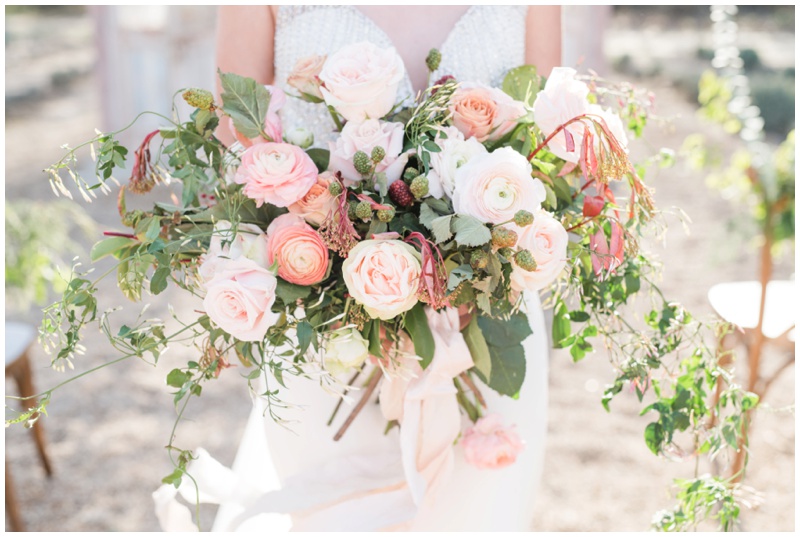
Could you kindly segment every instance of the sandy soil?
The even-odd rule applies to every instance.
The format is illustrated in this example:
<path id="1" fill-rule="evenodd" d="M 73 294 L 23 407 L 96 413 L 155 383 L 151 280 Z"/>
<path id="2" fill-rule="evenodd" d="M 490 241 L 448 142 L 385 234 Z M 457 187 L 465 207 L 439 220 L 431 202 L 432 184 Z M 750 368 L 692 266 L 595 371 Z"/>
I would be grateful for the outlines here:
<path id="1" fill-rule="evenodd" d="M 53 398 L 48 417 L 43 420 L 56 473 L 47 480 L 35 457 L 30 432 L 16 426 L 5 431 L 6 452 L 26 527 L 32 531 L 158 531 L 150 495 L 171 468 L 164 450 L 176 415 L 163 379 L 173 364 L 183 363 L 192 356 L 192 350 L 175 347 L 154 367 L 134 360 L 103 370 L 60 389 Z M 672 478 L 692 476 L 694 462 L 677 463 L 654 457 L 643 443 L 643 431 L 649 417 L 638 417 L 639 405 L 633 393 L 619 396 L 608 415 L 599 404 L 603 386 L 614 377 L 602 351 L 574 365 L 568 354 L 554 350 L 550 360 L 550 420 L 546 450 L 546 465 L 532 527 L 539 531 L 613 531 L 647 530 L 653 513 L 671 505 L 670 489 Z M 680 164 L 648 178 L 660 207 L 680 206 L 693 219 L 689 235 L 675 221 L 659 254 L 667 262 L 662 288 L 700 316 L 711 316 L 705 293 L 715 282 L 756 278 L 756 248 L 727 232 L 726 221 L 742 212 L 705 187 L 703 177 Z M 41 169 L 60 157 L 59 144 L 85 139 L 99 122 L 96 87 L 90 76 L 78 76 L 58 92 L 16 104 L 17 112 L 6 116 L 6 198 L 50 199 L 52 195 Z M 744 531 L 794 531 L 795 421 L 793 411 L 795 385 L 793 368 L 775 385 L 766 405 L 757 412 L 747 483 L 765 494 L 762 507 L 742 514 Z M 212 384 L 192 406 L 187 420 L 180 428 L 177 443 L 188 448 L 203 445 L 224 464 L 231 463 L 251 405 L 240 376 L 233 371 Z M 650 130 L 645 146 L 679 148 L 686 135 L 701 130 L 730 149 L 729 140 L 695 118 L 694 107 L 663 78 L 641 82 L 657 92 L 660 113 L 673 119 L 668 125 Z M 88 353 L 77 362 L 78 372 L 101 364 L 115 357 L 98 332 L 86 334 Z M 31 353 L 39 388 L 51 387 L 67 377 L 48 368 L 49 358 L 37 347 Z M 114 199 L 96 201 L 87 210 L 106 228 L 117 227 Z M 165 304 L 172 301 L 177 316 L 191 314 L 194 305 L 178 301 L 179 293 L 169 291 L 148 316 L 170 317 Z M 123 299 L 111 285 L 104 286 L 104 309 Z M 786 278 L 795 270 L 791 258 L 779 263 L 775 278 Z M 132 322 L 138 311 L 135 304 L 115 322 Z M 771 368 L 781 357 L 771 350 L 764 359 Z M 203 510 L 204 525 L 208 528 L 214 509 Z M 26 316 L 6 305 L 7 317 Z M 16 391 L 7 381 L 7 394 Z"/>

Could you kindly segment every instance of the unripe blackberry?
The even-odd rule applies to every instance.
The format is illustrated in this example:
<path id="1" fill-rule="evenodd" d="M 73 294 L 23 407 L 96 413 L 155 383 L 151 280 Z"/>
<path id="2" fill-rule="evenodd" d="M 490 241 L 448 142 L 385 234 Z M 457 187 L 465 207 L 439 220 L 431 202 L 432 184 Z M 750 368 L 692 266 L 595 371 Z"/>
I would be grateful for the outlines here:
<path id="1" fill-rule="evenodd" d="M 525 227 L 533 223 L 534 217 L 532 213 L 528 211 L 524 210 L 520 210 L 515 213 L 514 218 L 514 222 L 517 226 L 521 227 Z"/>
<path id="2" fill-rule="evenodd" d="M 474 270 L 480 270 L 484 269 L 488 266 L 489 262 L 489 255 L 485 251 L 481 250 L 473 250 L 470 255 L 470 264 Z"/>
<path id="3" fill-rule="evenodd" d="M 131 211 L 125 213 L 122 220 L 123 225 L 127 227 L 135 228 L 138 224 L 141 219 L 144 215 L 144 211 L 138 209 Z"/>
<path id="4" fill-rule="evenodd" d="M 388 191 L 390 199 L 398 206 L 406 207 L 411 206 L 414 202 L 414 197 L 411 192 L 409 186 L 404 181 L 398 180 L 392 183 L 389 188 Z"/>
<path id="5" fill-rule="evenodd" d="M 372 172 L 372 163 L 369 156 L 365 152 L 361 151 L 357 151 L 354 156 L 353 159 L 354 166 L 357 172 L 363 176 L 368 175 Z"/>
<path id="6" fill-rule="evenodd" d="M 356 207 L 358 206 L 359 202 L 355 201 L 349 201 L 348 204 L 348 217 L 350 220 L 354 220 L 357 218 L 356 213 Z"/>
<path id="7" fill-rule="evenodd" d="M 424 176 L 418 176 L 411 181 L 410 188 L 411 193 L 418 199 L 421 199 L 429 193 L 429 184 L 428 179 Z"/>
<path id="8" fill-rule="evenodd" d="M 441 52 L 436 48 L 430 50 L 426 58 L 426 64 L 430 72 L 435 71 L 439 66 L 441 62 L 442 56 Z"/>
<path id="9" fill-rule="evenodd" d="M 390 222 L 395 216 L 396 212 L 394 208 L 387 209 L 382 209 L 377 211 L 377 216 L 380 221 L 386 223 Z"/>
<path id="10" fill-rule="evenodd" d="M 338 181 L 334 181 L 336 180 L 330 182 L 329 187 L 328 187 L 331 194 L 331 195 L 335 197 L 340 195 L 342 193 L 343 189 L 343 188 L 342 184 Z"/>
<path id="11" fill-rule="evenodd" d="M 535 271 L 537 267 L 536 261 L 530 251 L 526 250 L 519 250 L 514 256 L 514 260 L 517 265 L 522 269 L 528 271 Z"/>
<path id="12" fill-rule="evenodd" d="M 514 256 L 514 252 L 511 248 L 507 247 L 503 247 L 505 248 L 501 248 L 496 252 L 500 255 L 506 259 L 510 261 L 513 257 Z"/>
<path id="13" fill-rule="evenodd" d="M 415 168 L 411 167 L 405 170 L 403 175 L 403 179 L 406 181 L 410 183 L 413 179 L 420 175 L 419 171 Z"/>
<path id="14" fill-rule="evenodd" d="M 372 218 L 372 211 L 371 204 L 366 201 L 361 201 L 356 205 L 355 212 L 355 216 L 361 220 L 366 221 Z"/>
<path id="15" fill-rule="evenodd" d="M 492 239 L 492 243 L 496 248 L 512 247 L 516 244 L 518 237 L 516 232 L 510 229 L 499 226 L 493 228 L 491 232 Z"/>
<path id="16" fill-rule="evenodd" d="M 386 154 L 384 148 L 380 146 L 373 147 L 371 154 L 371 158 L 373 162 L 377 164 L 383 160 Z"/>
<path id="17" fill-rule="evenodd" d="M 183 92 L 182 97 L 189 105 L 202 110 L 211 111 L 215 109 L 213 94 L 207 90 L 195 88 L 190 88 Z"/>

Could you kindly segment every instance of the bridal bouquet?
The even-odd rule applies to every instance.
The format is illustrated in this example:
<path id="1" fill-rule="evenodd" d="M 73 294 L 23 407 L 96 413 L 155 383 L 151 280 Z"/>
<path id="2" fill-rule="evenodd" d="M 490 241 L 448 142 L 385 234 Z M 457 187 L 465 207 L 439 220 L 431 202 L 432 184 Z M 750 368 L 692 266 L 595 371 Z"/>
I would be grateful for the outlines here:
<path id="1" fill-rule="evenodd" d="M 630 85 L 609 85 L 596 78 L 580 78 L 572 68 L 555 68 L 546 82 L 531 65 L 510 70 L 499 88 L 443 76 L 414 99 L 397 96 L 406 71 L 396 51 L 360 42 L 326 57 L 309 57 L 298 62 L 284 90 L 230 73 L 219 73 L 223 91 L 218 102 L 208 90 L 188 89 L 181 96 L 194 110 L 189 119 L 163 118 L 168 125 L 149 134 L 131 157 L 111 133 L 90 140 L 100 182 L 91 185 L 75 173 L 75 149 L 49 170 L 56 191 L 70 195 L 60 176 L 68 171 L 87 200 L 95 188 L 108 189 L 115 170 L 129 163 L 132 176 L 119 190 L 119 216 L 130 231 L 112 232 L 92 249 L 92 261 L 113 255 L 120 291 L 136 302 L 176 285 L 195 303 L 199 317 L 168 335 L 162 322 L 150 320 L 112 330 L 109 313 L 98 315 L 95 283 L 77 270 L 62 301 L 47 309 L 42 335 L 57 352 L 56 364 L 72 366 L 83 326 L 95 319 L 123 355 L 158 358 L 172 340 L 189 338 L 197 348 L 197 358 L 166 376 L 178 402 L 201 394 L 201 386 L 238 361 L 252 386 L 258 380 L 272 415 L 279 420 L 286 374 L 309 377 L 343 397 L 357 388 L 360 401 L 334 437 L 338 439 L 376 389 L 388 428 L 404 428 L 407 396 L 448 395 L 456 421 L 445 443 L 460 445 L 468 462 L 485 469 L 511 465 L 523 446 L 512 425 L 487 407 L 482 389 L 516 398 L 525 379 L 524 341 L 532 333 L 524 310 L 526 293 L 550 292 L 547 304 L 554 308 L 553 342 L 579 360 L 593 350 L 592 337 L 601 336 L 613 359 L 618 378 L 603 397 L 604 406 L 629 383 L 641 399 L 650 386 L 656 387 L 657 403 L 645 409 L 659 414 L 644 435 L 654 453 L 680 453 L 676 432 L 703 428 L 703 450 L 718 451 L 724 447 L 722 425 L 737 434 L 740 416 L 703 406 L 707 374 L 728 375 L 698 339 L 695 321 L 681 306 L 655 295 L 642 328 L 618 310 L 645 286 L 652 287 L 655 267 L 639 249 L 638 240 L 658 214 L 642 178 L 646 166 L 669 161 L 667 151 L 635 166 L 629 159 L 627 132 L 641 133 L 651 104 Z M 333 130 L 315 134 L 311 127 L 284 129 L 279 111 L 289 98 L 327 109 Z M 127 197 L 177 183 L 180 197 L 163 187 L 164 198 L 146 210 L 127 210 Z M 653 376 L 670 354 L 687 348 L 668 380 Z M 169 483 L 179 483 L 192 453 L 172 447 L 179 455 Z M 734 409 L 755 403 L 749 395 L 733 392 L 720 403 Z M 224 124 L 238 141 L 225 146 L 215 134 Z M 434 49 L 426 60 L 432 73 L 441 57 Z M 717 429 L 706 428 L 708 413 L 719 417 Z M 473 424 L 462 431 L 458 413 L 467 415 Z M 17 422 L 37 416 L 39 408 L 22 415 Z"/>

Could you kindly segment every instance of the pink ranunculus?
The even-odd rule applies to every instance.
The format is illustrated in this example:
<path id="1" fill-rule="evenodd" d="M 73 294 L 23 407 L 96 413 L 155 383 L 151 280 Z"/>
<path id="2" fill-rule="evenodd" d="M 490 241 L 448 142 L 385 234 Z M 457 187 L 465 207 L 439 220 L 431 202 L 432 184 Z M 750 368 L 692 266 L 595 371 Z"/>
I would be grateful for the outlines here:
<path id="1" fill-rule="evenodd" d="M 321 91 L 326 104 L 332 107 L 348 121 L 360 122 L 366 119 L 378 119 L 386 115 L 394 106 L 399 86 L 405 75 L 405 69 L 402 59 L 393 47 L 381 48 L 369 42 L 360 42 L 343 47 L 327 58 L 319 77 L 323 83 Z"/>
<path id="2" fill-rule="evenodd" d="M 380 146 L 385 150 L 385 156 L 375 169 L 376 173 L 385 172 L 389 185 L 400 178 L 409 157 L 408 153 L 403 153 L 404 124 L 400 123 L 383 122 L 376 119 L 371 119 L 360 123 L 350 122 L 345 125 L 339 137 L 333 142 L 329 142 L 330 154 L 329 170 L 341 172 L 346 186 L 352 186 L 362 180 L 362 176 L 356 171 L 353 161 L 353 157 L 358 150 L 370 155 L 375 147 Z"/>
<path id="3" fill-rule="evenodd" d="M 302 93 L 320 99 L 324 99 L 320 89 L 320 81 L 319 76 L 326 60 L 327 56 L 312 55 L 298 59 L 289 75 L 287 79 L 287 84 Z"/>
<path id="4" fill-rule="evenodd" d="M 475 137 L 480 143 L 489 140 L 496 140 L 507 134 L 526 113 L 524 104 L 513 99 L 502 90 L 475 83 L 464 83 L 452 95 L 449 106 L 453 125 L 461 131 L 466 138 Z"/>
<path id="5" fill-rule="evenodd" d="M 330 193 L 329 186 L 334 177 L 333 173 L 326 171 L 319 175 L 316 182 L 306 194 L 303 198 L 288 207 L 290 212 L 303 218 L 307 222 L 315 226 L 320 226 L 328 216 L 331 211 L 335 209 L 336 201 L 332 194 Z"/>
<path id="6" fill-rule="evenodd" d="M 466 430 L 460 442 L 464 452 L 465 460 L 470 464 L 481 469 L 499 469 L 513 464 L 524 448 L 523 442 L 513 427 L 505 427 L 501 416 L 497 414 L 491 414 L 481 418 L 472 426 Z"/>
<path id="7" fill-rule="evenodd" d="M 542 289 L 554 281 L 560 274 L 566 265 L 569 236 L 562 224 L 549 213 L 543 209 L 534 213 L 534 220 L 532 224 L 522 228 L 512 223 L 506 225 L 518 234 L 517 248 L 530 251 L 537 265 L 535 271 L 527 271 L 514 264 L 511 279 L 512 289 L 518 292 L 526 290 L 534 291 Z"/>
<path id="8" fill-rule="evenodd" d="M 590 104 L 588 100 L 589 88 L 585 83 L 575 79 L 576 70 L 570 68 L 562 67 L 555 67 L 548 79 L 543 90 L 539 92 L 533 106 L 534 120 L 545 136 L 549 136 L 561 126 L 572 119 L 590 112 Z M 563 130 L 554 136 L 548 144 L 549 150 L 557 156 L 569 162 L 577 163 L 580 158 L 586 124 L 582 121 L 576 121 L 565 128 L 571 134 L 572 144 L 568 143 L 567 137 Z"/>
<path id="9" fill-rule="evenodd" d="M 209 282 L 214 277 L 219 265 L 227 259 L 235 259 L 241 257 L 245 257 L 254 261 L 260 266 L 268 267 L 267 250 L 267 237 L 258 226 L 251 224 L 239 224 L 235 234 L 230 222 L 225 220 L 220 220 L 214 226 L 213 232 L 207 252 L 202 258 L 199 273 L 204 282 Z"/>
<path id="10" fill-rule="evenodd" d="M 270 266 L 277 261 L 279 276 L 286 281 L 299 285 L 312 285 L 323 280 L 327 272 L 329 259 L 328 249 L 319 234 L 300 217 L 291 213 L 287 213 L 276 218 L 267 229 L 268 240 L 267 245 L 268 262 Z"/>
<path id="11" fill-rule="evenodd" d="M 203 303 L 209 318 L 219 327 L 234 337 L 242 341 L 262 341 L 268 330 L 278 320 L 278 315 L 271 311 L 275 298 L 277 279 L 274 274 L 254 261 L 245 257 L 240 257 L 235 259 L 224 259 L 218 264 L 214 276 L 206 287 L 206 295 Z"/>
<path id="12" fill-rule="evenodd" d="M 342 272 L 346 286 L 351 296 L 360 303 L 371 317 L 388 320 L 412 308 L 418 301 L 417 295 L 421 273 L 421 255 L 411 246 L 399 240 L 365 240 L 357 244 L 350 252 L 342 267 Z"/>
<path id="13" fill-rule="evenodd" d="M 464 135 L 455 127 L 446 127 L 441 130 L 447 136 L 444 138 L 437 136 L 436 143 L 442 151 L 430 154 L 431 158 L 430 163 L 431 169 L 427 176 L 429 181 L 429 196 L 436 198 L 448 197 L 452 199 L 455 186 L 455 179 L 456 171 L 470 161 L 474 156 L 487 153 L 486 148 L 475 138 L 465 139 Z"/>
<path id="14" fill-rule="evenodd" d="M 624 232 L 622 227 L 617 221 L 611 220 L 611 239 L 610 248 L 605 236 L 604 230 L 601 227 L 595 234 L 590 237 L 590 243 L 591 259 L 593 270 L 597 276 L 601 276 L 604 270 L 612 272 L 624 262 Z"/>
<path id="15" fill-rule="evenodd" d="M 476 155 L 467 163 L 456 171 L 453 198 L 454 213 L 472 216 L 485 223 L 499 224 L 513 219 L 515 213 L 520 210 L 537 211 L 546 197 L 544 186 L 540 180 L 532 177 L 532 167 L 526 158 L 509 147 L 504 147 L 489 153 Z"/>
<path id="16" fill-rule="evenodd" d="M 280 207 L 286 207 L 301 200 L 317 181 L 318 173 L 316 166 L 309 156 L 299 147 L 290 144 L 269 142 L 256 144 L 247 149 L 241 156 L 241 163 L 237 170 L 234 180 L 235 183 L 244 185 L 244 194 L 255 201 L 258 207 L 265 203 Z"/>
<path id="17" fill-rule="evenodd" d="M 271 96 L 267 113 L 264 119 L 264 127 L 265 133 L 272 140 L 267 140 L 260 136 L 253 138 L 247 138 L 235 129 L 232 118 L 226 117 L 229 129 L 235 136 L 238 141 L 246 148 L 248 148 L 255 144 L 269 141 L 278 142 L 282 142 L 282 123 L 278 111 L 286 104 L 286 96 L 283 90 L 275 86 L 268 85 L 266 86 Z"/>

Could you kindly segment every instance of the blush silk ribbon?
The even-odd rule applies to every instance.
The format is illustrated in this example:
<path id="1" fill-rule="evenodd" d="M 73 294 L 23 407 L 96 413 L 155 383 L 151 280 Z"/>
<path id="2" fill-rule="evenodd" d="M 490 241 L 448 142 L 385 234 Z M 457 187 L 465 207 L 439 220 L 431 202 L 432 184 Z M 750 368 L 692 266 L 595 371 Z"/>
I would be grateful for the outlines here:
<path id="1" fill-rule="evenodd" d="M 426 307 L 426 313 L 435 344 L 434 358 L 424 371 L 417 366 L 417 375 L 412 378 L 385 376 L 380 387 L 379 399 L 381 411 L 387 420 L 396 420 L 400 423 L 399 452 L 341 457 L 287 479 L 280 490 L 270 491 L 261 490 L 215 460 L 203 450 L 198 450 L 199 458 L 191 462 L 188 470 L 198 483 L 201 502 L 235 505 L 239 514 L 229 521 L 224 531 L 241 531 L 286 529 L 284 520 L 269 514 L 283 513 L 292 514 L 292 531 L 355 531 L 406 530 L 413 527 L 414 518 L 423 511 L 434 508 L 438 492 L 452 474 L 454 463 L 454 444 L 461 430 L 461 417 L 453 379 L 474 365 L 470 352 L 460 331 L 458 310 L 452 307 L 438 312 Z M 197 499 L 194 485 L 184 482 L 177 491 L 170 485 L 164 485 L 153 494 L 158 518 L 164 531 L 194 531 L 189 509 L 175 499 L 178 492 L 191 504 Z"/>

